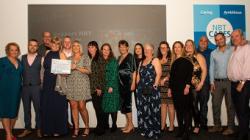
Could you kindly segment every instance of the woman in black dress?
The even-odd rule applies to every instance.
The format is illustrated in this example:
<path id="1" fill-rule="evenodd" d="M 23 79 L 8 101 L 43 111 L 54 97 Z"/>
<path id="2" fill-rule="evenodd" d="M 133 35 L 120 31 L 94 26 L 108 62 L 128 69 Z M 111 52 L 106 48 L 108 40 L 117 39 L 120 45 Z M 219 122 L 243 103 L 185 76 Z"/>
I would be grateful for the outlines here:
<path id="1" fill-rule="evenodd" d="M 138 69 L 140 62 L 145 58 L 143 46 L 141 43 L 136 43 L 134 47 L 134 56 L 136 64 L 136 69 Z"/>
<path id="2" fill-rule="evenodd" d="M 51 65 L 52 59 L 57 59 L 64 58 L 65 60 L 65 56 L 59 51 L 61 47 L 61 40 L 57 37 L 52 40 L 51 51 L 49 51 L 45 57 L 43 67 L 44 65 L 44 71 L 43 86 L 41 100 L 41 118 L 42 132 L 44 136 L 59 136 L 64 135 L 68 133 L 67 124 L 68 117 L 67 112 L 67 101 L 65 96 L 64 95 L 60 95 L 59 92 L 58 92 L 54 90 L 55 88 L 57 76 L 56 74 L 51 73 Z"/>
<path id="3" fill-rule="evenodd" d="M 130 133 L 133 129 L 134 131 L 134 126 L 132 120 L 132 93 L 135 89 L 135 70 L 136 72 L 135 60 L 132 54 L 128 52 L 129 48 L 129 46 L 128 42 L 124 40 L 120 40 L 118 45 L 119 47 L 120 54 L 121 54 L 118 59 L 119 65 L 118 71 L 119 73 L 119 79 L 120 83 L 119 84 L 121 99 L 121 112 L 126 115 L 126 124 L 124 128 L 122 128 L 123 133 Z"/>
<path id="4" fill-rule="evenodd" d="M 182 42 L 178 41 L 176 41 L 173 45 L 173 49 L 172 47 L 173 52 L 172 56 L 173 62 L 171 68 L 168 92 L 169 96 L 173 96 L 174 105 L 176 110 L 179 129 L 178 134 L 177 132 L 177 137 L 183 137 L 183 140 L 187 140 L 189 139 L 189 135 L 192 123 L 192 94 L 190 94 L 190 89 L 193 70 L 193 65 L 188 58 L 183 57 L 184 50 L 184 46 Z"/>

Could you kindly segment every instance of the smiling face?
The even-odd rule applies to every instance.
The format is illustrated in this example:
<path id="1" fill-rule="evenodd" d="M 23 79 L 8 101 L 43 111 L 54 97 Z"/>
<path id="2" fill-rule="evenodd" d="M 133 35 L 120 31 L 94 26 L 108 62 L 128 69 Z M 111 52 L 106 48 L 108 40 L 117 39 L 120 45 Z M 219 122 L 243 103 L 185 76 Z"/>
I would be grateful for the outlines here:
<path id="1" fill-rule="evenodd" d="M 142 55 L 143 50 L 141 49 L 143 49 L 140 45 L 136 45 L 135 48 L 135 54 L 138 56 Z"/>
<path id="2" fill-rule="evenodd" d="M 82 53 L 81 49 L 81 45 L 77 42 L 74 42 L 72 45 L 72 51 L 74 54 L 78 53 Z"/>
<path id="3" fill-rule="evenodd" d="M 173 47 L 174 54 L 177 56 L 181 56 L 183 52 L 183 46 L 179 43 L 175 43 Z"/>
<path id="4" fill-rule="evenodd" d="M 195 52 L 194 47 L 194 46 L 193 42 L 188 40 L 187 42 L 186 40 L 185 46 L 185 50 L 186 54 L 194 54 L 194 50 Z"/>
<path id="5" fill-rule="evenodd" d="M 145 44 L 144 47 L 144 51 L 145 57 L 152 57 L 154 53 L 154 50 L 152 46 L 148 44 Z"/>
<path id="6" fill-rule="evenodd" d="M 232 44 L 235 46 L 240 46 L 244 40 L 244 37 L 240 30 L 236 30 L 232 32 L 231 37 Z"/>
<path id="7" fill-rule="evenodd" d="M 20 50 L 19 50 L 18 46 L 14 45 L 10 45 L 7 50 L 7 56 L 13 58 L 18 58 L 19 54 L 20 54 Z"/>
<path id="8" fill-rule="evenodd" d="M 43 43 L 48 46 L 50 45 L 52 39 L 51 34 L 50 32 L 44 32 L 43 35 Z"/>
<path id="9" fill-rule="evenodd" d="M 111 51 L 109 46 L 108 45 L 104 45 L 102 48 L 102 54 L 105 60 L 106 59 L 109 57 Z"/>
<path id="10" fill-rule="evenodd" d="M 208 46 L 208 38 L 204 36 L 202 36 L 199 41 L 199 47 L 201 51 L 203 51 L 207 50 Z"/>
<path id="11" fill-rule="evenodd" d="M 161 44 L 160 46 L 160 50 L 162 55 L 167 55 L 169 50 L 168 46 L 165 44 Z"/>
<path id="12" fill-rule="evenodd" d="M 96 55 L 97 49 L 95 46 L 88 46 L 88 51 L 90 54 L 92 58 Z"/>
<path id="13" fill-rule="evenodd" d="M 129 48 L 128 47 L 124 45 L 120 45 L 119 47 L 119 51 L 121 55 L 129 53 L 128 52 Z"/>
<path id="14" fill-rule="evenodd" d="M 65 37 L 63 40 L 63 45 L 64 49 L 70 49 L 71 47 L 71 39 L 69 37 Z"/>
<path id="15" fill-rule="evenodd" d="M 226 39 L 224 35 L 220 34 L 219 34 L 215 36 L 215 40 L 216 44 L 218 47 L 222 47 L 226 46 Z"/>
<path id="16" fill-rule="evenodd" d="M 37 53 L 38 49 L 38 42 L 34 41 L 29 41 L 28 47 L 28 51 L 30 54 L 34 54 Z"/>

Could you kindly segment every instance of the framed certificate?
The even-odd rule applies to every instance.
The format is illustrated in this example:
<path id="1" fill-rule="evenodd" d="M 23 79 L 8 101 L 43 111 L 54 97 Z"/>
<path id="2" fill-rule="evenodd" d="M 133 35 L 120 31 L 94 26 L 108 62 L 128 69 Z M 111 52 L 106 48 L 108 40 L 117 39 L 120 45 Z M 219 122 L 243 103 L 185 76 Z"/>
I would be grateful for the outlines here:
<path id="1" fill-rule="evenodd" d="M 71 60 L 64 60 L 56 59 L 52 59 L 51 68 L 51 73 L 56 74 L 70 74 L 71 72 Z"/>

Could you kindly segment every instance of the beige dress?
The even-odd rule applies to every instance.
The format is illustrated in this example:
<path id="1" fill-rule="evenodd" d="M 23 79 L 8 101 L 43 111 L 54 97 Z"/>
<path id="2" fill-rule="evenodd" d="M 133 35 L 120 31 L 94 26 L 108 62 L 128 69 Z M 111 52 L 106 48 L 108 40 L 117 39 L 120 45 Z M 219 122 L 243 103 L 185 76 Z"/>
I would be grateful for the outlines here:
<path id="1" fill-rule="evenodd" d="M 72 70 L 71 74 L 66 78 L 66 84 L 67 82 L 66 91 L 66 96 L 68 100 L 81 101 L 81 100 L 86 101 L 90 100 L 91 98 L 90 87 L 90 83 L 89 76 L 86 74 L 79 72 L 81 71 L 76 70 Z M 80 60 L 76 65 L 78 66 L 76 67 L 82 67 L 87 68 L 90 72 L 91 68 L 91 61 L 88 56 L 83 55 Z M 73 58 L 69 58 L 70 60 Z"/>

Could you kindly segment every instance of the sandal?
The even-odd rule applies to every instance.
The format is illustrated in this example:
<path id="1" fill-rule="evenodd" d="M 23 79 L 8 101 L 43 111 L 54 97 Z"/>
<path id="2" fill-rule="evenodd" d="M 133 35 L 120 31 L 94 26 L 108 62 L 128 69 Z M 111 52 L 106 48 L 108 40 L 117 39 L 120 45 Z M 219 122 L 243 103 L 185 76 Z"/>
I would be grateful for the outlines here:
<path id="1" fill-rule="evenodd" d="M 82 136 L 85 137 L 89 135 L 89 128 L 85 128 L 84 133 L 83 132 Z"/>
<path id="2" fill-rule="evenodd" d="M 73 138 L 77 138 L 79 135 L 79 128 L 75 129 L 73 134 L 72 137 Z"/>

